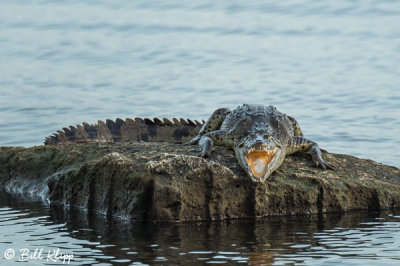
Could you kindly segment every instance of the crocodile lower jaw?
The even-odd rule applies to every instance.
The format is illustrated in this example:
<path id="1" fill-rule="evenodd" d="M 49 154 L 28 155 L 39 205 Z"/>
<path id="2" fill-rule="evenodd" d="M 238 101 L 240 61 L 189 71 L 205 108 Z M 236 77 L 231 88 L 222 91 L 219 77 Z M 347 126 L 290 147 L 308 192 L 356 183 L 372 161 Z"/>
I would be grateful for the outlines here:
<path id="1" fill-rule="evenodd" d="M 264 176 L 268 168 L 268 166 L 271 162 L 274 156 L 275 152 L 276 151 L 270 150 L 252 150 L 249 152 L 245 152 L 245 157 L 246 161 L 249 166 L 254 177 L 259 179 Z"/>

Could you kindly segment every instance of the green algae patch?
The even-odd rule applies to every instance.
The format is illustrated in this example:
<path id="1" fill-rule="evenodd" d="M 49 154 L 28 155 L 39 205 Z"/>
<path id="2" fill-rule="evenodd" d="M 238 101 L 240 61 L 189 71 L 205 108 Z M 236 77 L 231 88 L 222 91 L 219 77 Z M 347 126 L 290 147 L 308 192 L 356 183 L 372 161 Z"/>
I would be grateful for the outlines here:
<path id="1" fill-rule="evenodd" d="M 335 166 L 335 170 L 324 171 L 313 166 L 308 154 L 296 154 L 286 158 L 284 164 L 263 183 L 253 183 L 239 166 L 232 151 L 223 147 L 215 147 L 211 158 L 206 159 L 195 156 L 198 152 L 191 147 L 168 143 L 157 143 L 133 142 L 129 143 L 98 144 L 94 143 L 68 144 L 52 146 L 38 146 L 30 148 L 12 147 L 0 147 L 0 184 L 12 192 L 24 186 L 35 194 L 37 190 L 52 204 L 60 204 L 66 207 L 78 207 L 83 209 L 132 220 L 161 221 L 184 221 L 213 220 L 281 215 L 319 213 L 360 209 L 381 209 L 400 207 L 400 169 L 347 155 L 323 153 L 327 162 Z"/>

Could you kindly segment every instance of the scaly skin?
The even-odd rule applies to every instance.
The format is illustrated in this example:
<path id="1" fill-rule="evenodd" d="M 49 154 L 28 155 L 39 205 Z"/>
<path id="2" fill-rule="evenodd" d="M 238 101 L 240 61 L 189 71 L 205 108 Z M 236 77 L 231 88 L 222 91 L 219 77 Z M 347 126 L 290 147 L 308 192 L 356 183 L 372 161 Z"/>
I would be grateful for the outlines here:
<path id="1" fill-rule="evenodd" d="M 205 157 L 210 156 L 213 144 L 231 147 L 234 151 L 240 165 L 254 181 L 263 181 L 284 162 L 285 156 L 300 151 L 310 151 L 314 162 L 319 167 L 333 169 L 330 165 L 323 161 L 319 147 L 316 143 L 303 137 L 300 127 L 295 119 L 279 112 L 273 106 L 251 105 L 245 104 L 232 111 L 225 108 L 217 109 L 205 123 L 195 121 L 173 118 L 172 122 L 165 118 L 161 120 L 156 118 L 152 120 L 139 118 L 113 121 L 109 120 L 92 125 L 84 123 L 75 127 L 64 128 L 53 135 L 46 138 L 45 145 L 51 145 L 67 143 L 96 142 L 118 142 L 139 141 L 183 143 L 190 140 L 187 144 L 195 144 L 199 143 L 202 148 L 200 156 Z"/>
<path id="2" fill-rule="evenodd" d="M 165 118 L 161 120 L 157 118 L 151 120 L 147 118 L 143 119 L 137 117 L 133 120 L 128 118 L 127 120 L 117 119 L 114 121 L 107 119 L 105 123 L 99 120 L 97 124 L 91 125 L 84 123 L 75 127 L 63 128 L 63 131 L 60 130 L 55 134 L 46 138 L 44 145 L 50 145 L 70 143 L 98 142 L 102 143 L 123 142 L 135 141 L 158 142 L 182 143 L 192 138 L 197 135 L 203 123 L 196 121 L 172 118 L 172 122 Z"/>
<path id="3" fill-rule="evenodd" d="M 333 169 L 322 158 L 320 149 L 316 143 L 303 137 L 302 132 L 296 120 L 293 118 L 277 111 L 275 107 L 271 106 L 253 105 L 245 104 L 231 111 L 229 109 L 223 108 L 216 110 L 202 127 L 199 132 L 199 134 L 186 144 L 199 144 L 202 148 L 200 156 L 205 157 L 210 156 L 213 145 L 227 146 L 233 149 L 240 165 L 246 171 L 253 181 L 264 181 L 283 163 L 285 156 L 300 151 L 310 151 L 313 160 L 317 167 Z"/>

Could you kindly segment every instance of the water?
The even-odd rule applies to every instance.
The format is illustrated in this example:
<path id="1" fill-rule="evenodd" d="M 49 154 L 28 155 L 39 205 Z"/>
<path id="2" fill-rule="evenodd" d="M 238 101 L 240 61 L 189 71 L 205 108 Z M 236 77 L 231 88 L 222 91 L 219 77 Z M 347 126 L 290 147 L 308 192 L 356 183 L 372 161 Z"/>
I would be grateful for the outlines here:
<path id="1" fill-rule="evenodd" d="M 132 265 L 136 263 L 155 265 L 164 265 L 216 263 L 247 265 L 257 265 L 264 264 L 287 265 L 398 265 L 400 261 L 400 211 L 379 213 L 369 212 L 357 212 L 342 214 L 331 214 L 320 216 L 275 217 L 256 221 L 252 220 L 241 220 L 207 223 L 159 224 L 155 225 L 108 220 L 101 216 L 76 210 L 66 211 L 59 208 L 50 208 L 39 203 L 10 197 L 5 191 L 0 197 L 0 229 L 7 228 L 0 241 L 0 262 L 11 264 L 24 258 L 18 249 L 29 249 L 32 253 L 36 249 L 43 249 L 43 259 L 27 260 L 31 263 L 37 262 L 50 264 L 52 261 L 47 262 L 47 253 L 59 248 L 61 253 L 72 255 L 71 264 L 93 264 L 110 265 L 117 262 L 123 265 Z M 15 258 L 6 261 L 3 254 L 9 248 L 16 249 Z M 62 264 L 60 260 L 53 264 Z"/>
<path id="2" fill-rule="evenodd" d="M 330 151 L 351 154 L 399 167 L 400 149 L 400 66 L 400 4 L 396 1 L 307 1 L 303 0 L 281 1 L 231 1 L 227 2 L 209 1 L 106 1 L 26 1 L 2 0 L 0 6 L 0 144 L 29 146 L 41 144 L 46 136 L 65 126 L 119 117 L 184 117 L 196 119 L 206 119 L 214 109 L 225 106 L 233 108 L 244 102 L 276 105 L 278 109 L 297 118 L 305 134 Z"/>
<path id="3" fill-rule="evenodd" d="M 0 145 L 32 146 L 41 144 L 46 136 L 63 127 L 84 122 L 95 123 L 98 119 L 136 117 L 182 117 L 205 120 L 215 109 L 223 106 L 233 108 L 245 102 L 272 105 L 296 118 L 307 136 L 329 151 L 349 154 L 400 167 L 400 66 L 400 2 L 387 0 L 355 1 L 310 1 L 302 0 L 280 1 L 185 1 L 51 1 L 1 0 L 0 8 Z M 268 263 L 341 264 L 398 264 L 400 240 L 398 214 L 367 214 L 326 216 L 326 218 L 286 218 L 282 221 L 242 222 L 182 225 L 123 225 L 91 218 L 74 220 L 73 214 L 61 214 L 42 205 L 3 198 L 0 211 L 1 255 L 5 247 L 60 247 L 64 252 L 73 251 L 76 263 L 113 262 L 173 263 L 184 262 L 249 262 L 263 260 Z"/>

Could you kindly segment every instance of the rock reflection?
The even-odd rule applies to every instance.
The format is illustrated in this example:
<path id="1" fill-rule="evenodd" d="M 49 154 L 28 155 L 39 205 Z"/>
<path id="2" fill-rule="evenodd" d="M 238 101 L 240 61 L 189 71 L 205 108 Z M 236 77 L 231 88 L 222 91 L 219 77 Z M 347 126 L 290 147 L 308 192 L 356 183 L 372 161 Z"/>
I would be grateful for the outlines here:
<path id="1" fill-rule="evenodd" d="M 399 244 L 400 235 L 392 229 L 399 226 L 399 211 L 383 212 L 359 212 L 301 216 L 272 217 L 260 219 L 186 223 L 141 223 L 109 218 L 98 214 L 75 209 L 65 209 L 58 206 L 46 207 L 39 203 L 31 202 L 13 197 L 4 192 L 0 194 L 0 207 L 9 207 L 0 210 L 2 218 L 0 225 L 7 224 L 8 220 L 16 219 L 15 212 L 19 212 L 24 219 L 31 218 L 33 223 L 43 223 L 51 232 L 42 233 L 47 236 L 41 240 L 39 232 L 29 236 L 23 236 L 14 230 L 12 225 L 8 224 L 7 229 L 10 232 L 3 242 L 13 242 L 14 236 L 23 237 L 27 241 L 35 241 L 44 246 L 58 246 L 65 249 L 68 243 L 77 243 L 69 249 L 74 255 L 74 263 L 123 263 L 130 264 L 136 262 L 151 264 L 224 263 L 243 263 L 253 265 L 270 265 L 276 263 L 307 263 L 311 260 L 325 260 L 339 257 L 343 259 L 349 258 L 360 259 L 359 264 L 372 257 L 377 248 L 386 252 L 385 259 L 399 259 L 399 255 L 394 255 L 390 248 Z"/>

